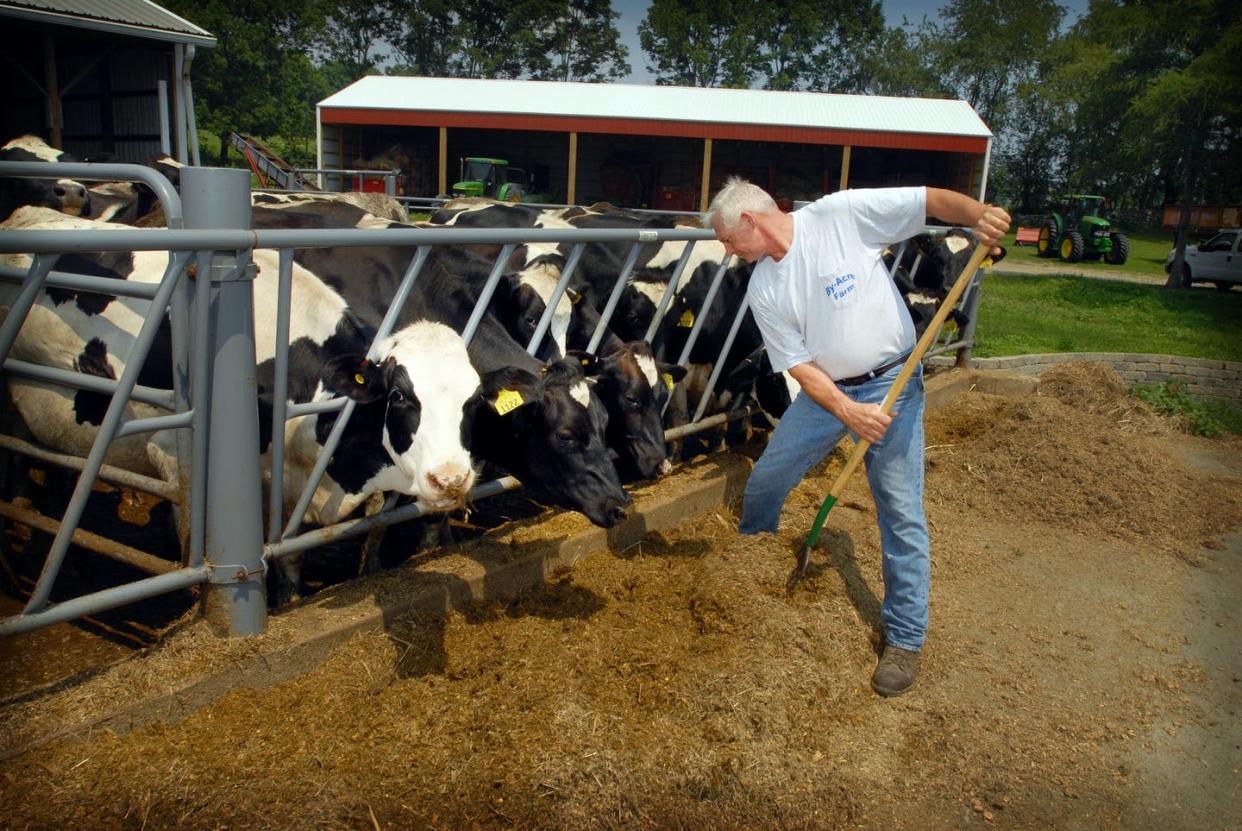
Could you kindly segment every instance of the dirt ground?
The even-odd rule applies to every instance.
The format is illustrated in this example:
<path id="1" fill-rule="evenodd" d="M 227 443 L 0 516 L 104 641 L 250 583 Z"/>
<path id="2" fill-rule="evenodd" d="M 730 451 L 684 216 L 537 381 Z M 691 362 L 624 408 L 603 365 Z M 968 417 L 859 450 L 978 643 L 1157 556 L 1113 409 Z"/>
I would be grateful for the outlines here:
<path id="1" fill-rule="evenodd" d="M 927 504 L 933 539 L 932 625 L 918 686 L 903 698 L 882 700 L 867 685 L 878 647 L 879 549 L 865 478 L 857 475 L 828 519 L 808 579 L 787 595 L 785 579 L 841 457 L 818 467 L 790 497 L 780 534 L 741 539 L 734 514 L 719 510 L 625 551 L 596 554 L 533 590 L 458 613 L 390 619 L 383 630 L 358 635 L 310 673 L 266 690 L 237 690 L 178 723 L 156 723 L 120 737 L 104 732 L 43 747 L 0 765 L 0 828 L 712 829 L 797 828 L 1242 829 L 1242 610 L 1242 444 L 1187 437 L 1131 399 L 1110 369 L 1080 365 L 1049 370 L 1037 394 L 1008 399 L 972 392 L 929 414 Z"/>

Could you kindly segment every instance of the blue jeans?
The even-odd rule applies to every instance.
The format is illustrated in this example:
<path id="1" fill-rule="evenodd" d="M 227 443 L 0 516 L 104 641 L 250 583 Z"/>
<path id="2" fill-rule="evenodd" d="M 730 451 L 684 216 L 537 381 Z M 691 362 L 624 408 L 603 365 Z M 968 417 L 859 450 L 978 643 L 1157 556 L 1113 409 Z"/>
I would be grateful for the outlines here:
<path id="1" fill-rule="evenodd" d="M 917 652 L 921 648 L 927 631 L 930 576 L 929 539 L 923 506 L 924 464 L 924 387 L 921 367 L 913 374 L 893 408 L 894 417 L 880 442 L 869 446 L 864 459 L 881 535 L 884 596 L 880 612 L 886 643 Z M 785 498 L 811 467 L 821 461 L 848 432 L 842 423 L 805 394 L 799 394 L 779 421 L 746 485 L 739 533 L 776 532 Z M 880 404 L 901 369 L 900 365 L 869 382 L 840 389 L 854 401 Z M 808 532 L 814 515 L 806 517 Z"/>

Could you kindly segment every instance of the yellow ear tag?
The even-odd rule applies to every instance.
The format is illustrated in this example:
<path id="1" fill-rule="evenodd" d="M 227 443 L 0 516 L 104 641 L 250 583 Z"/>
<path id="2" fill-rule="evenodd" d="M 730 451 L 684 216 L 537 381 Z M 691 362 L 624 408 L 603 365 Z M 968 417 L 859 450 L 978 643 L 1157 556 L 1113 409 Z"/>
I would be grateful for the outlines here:
<path id="1" fill-rule="evenodd" d="M 667 388 L 671 391 L 674 387 L 675 383 L 671 373 L 664 372 L 661 376 Z"/>
<path id="2" fill-rule="evenodd" d="M 525 402 L 520 393 L 514 390 L 502 389 L 497 395 L 494 401 L 494 407 L 499 415 L 504 415 L 521 406 Z"/>
<path id="3" fill-rule="evenodd" d="M 990 269 L 993 265 L 993 261 L 991 257 L 986 257 L 981 263 L 980 267 L 984 269 Z"/>
<path id="4" fill-rule="evenodd" d="M 366 379 L 364 375 L 360 373 L 356 373 L 354 377 L 355 380 L 358 385 L 366 385 Z"/>
<path id="5" fill-rule="evenodd" d="M 695 316 L 691 310 L 687 309 L 681 316 L 678 321 L 678 327 L 683 328 L 692 328 L 695 321 Z"/>

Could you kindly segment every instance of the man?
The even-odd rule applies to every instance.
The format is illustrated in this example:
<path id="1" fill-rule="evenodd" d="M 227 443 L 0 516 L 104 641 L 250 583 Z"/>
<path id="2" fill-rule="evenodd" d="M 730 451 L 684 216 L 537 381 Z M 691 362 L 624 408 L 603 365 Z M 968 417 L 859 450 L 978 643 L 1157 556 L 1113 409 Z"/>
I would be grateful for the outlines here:
<path id="1" fill-rule="evenodd" d="M 1007 212 L 953 191 L 928 187 L 840 191 L 787 215 L 764 190 L 744 180 L 732 177 L 715 197 L 703 221 L 729 251 L 755 264 L 747 295 L 775 371 L 787 370 L 802 389 L 776 427 L 746 486 L 739 533 L 776 532 L 786 496 L 812 466 L 824 458 L 847 432 L 871 443 L 864 459 L 881 532 L 884 597 L 880 615 L 886 644 L 870 683 L 881 696 L 900 695 L 914 685 L 927 627 L 930 574 L 929 541 L 923 507 L 924 397 L 921 367 L 911 378 L 889 414 L 882 413 L 880 405 L 916 342 L 914 325 L 880 258 L 884 247 L 922 232 L 929 216 L 973 229 L 978 241 L 994 246 L 1010 227 Z"/>

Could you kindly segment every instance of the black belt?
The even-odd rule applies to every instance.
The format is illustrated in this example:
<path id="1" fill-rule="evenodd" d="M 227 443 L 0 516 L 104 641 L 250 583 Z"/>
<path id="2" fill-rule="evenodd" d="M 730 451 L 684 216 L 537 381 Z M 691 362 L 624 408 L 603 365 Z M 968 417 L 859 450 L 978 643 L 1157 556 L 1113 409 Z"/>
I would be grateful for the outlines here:
<path id="1" fill-rule="evenodd" d="M 834 379 L 834 383 L 838 386 L 853 386 L 861 384 L 873 379 L 902 364 L 909 358 L 910 353 L 905 354 L 870 371 L 861 375 L 840 379 Z"/>

